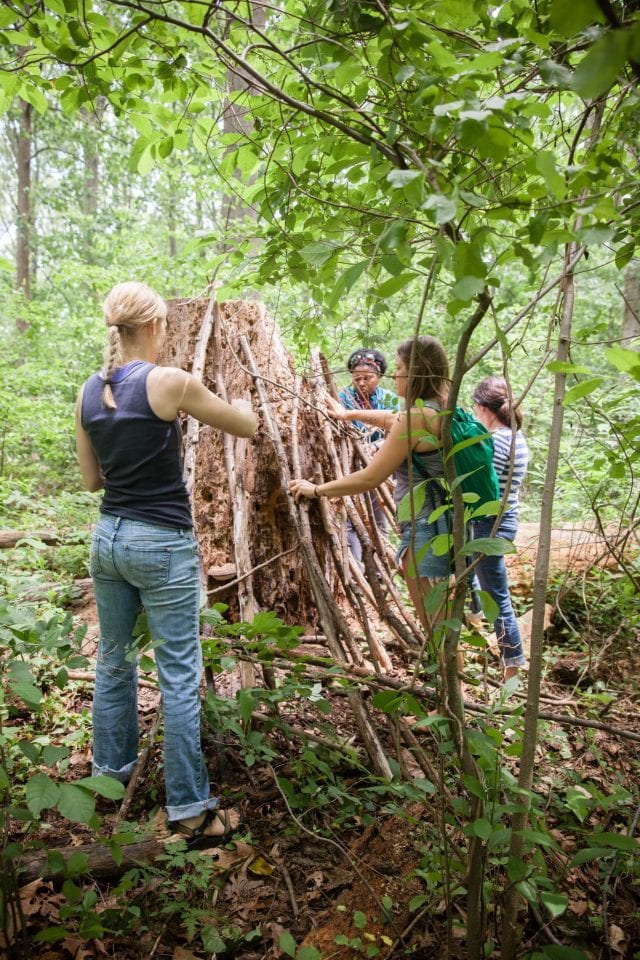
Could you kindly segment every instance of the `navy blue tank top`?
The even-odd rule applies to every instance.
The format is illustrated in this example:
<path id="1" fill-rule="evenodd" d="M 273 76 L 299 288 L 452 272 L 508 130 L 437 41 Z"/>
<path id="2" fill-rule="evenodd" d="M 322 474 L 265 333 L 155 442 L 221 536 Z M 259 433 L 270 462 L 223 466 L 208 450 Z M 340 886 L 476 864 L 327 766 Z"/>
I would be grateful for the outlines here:
<path id="1" fill-rule="evenodd" d="M 147 378 L 154 365 L 143 361 L 135 361 L 114 372 L 111 383 L 117 409 L 111 409 L 103 405 L 102 396 L 105 381 L 103 373 L 94 374 L 85 382 L 81 410 L 81 424 L 90 439 L 104 478 L 104 494 L 100 509 L 104 513 L 172 528 L 191 528 L 192 524 L 190 502 L 182 477 L 182 436 L 178 419 L 171 422 L 160 419 L 152 410 L 147 399 Z"/>

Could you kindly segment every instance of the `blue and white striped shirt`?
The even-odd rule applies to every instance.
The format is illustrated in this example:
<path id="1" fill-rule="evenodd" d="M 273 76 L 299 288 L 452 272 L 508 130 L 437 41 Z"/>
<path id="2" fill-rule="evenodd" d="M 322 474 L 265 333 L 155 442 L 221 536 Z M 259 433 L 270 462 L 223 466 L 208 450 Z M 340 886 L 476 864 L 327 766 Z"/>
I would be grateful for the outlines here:
<path id="1" fill-rule="evenodd" d="M 515 438 L 515 445 L 513 471 L 507 505 L 507 510 L 517 516 L 519 501 L 519 490 L 526 474 L 529 460 L 529 450 L 526 440 L 521 432 L 517 431 Z M 498 476 L 501 498 L 504 494 L 510 467 L 510 459 L 512 439 L 512 431 L 510 427 L 504 426 L 493 432 L 492 437 L 494 444 L 494 455 L 493 460 L 495 469 Z"/>

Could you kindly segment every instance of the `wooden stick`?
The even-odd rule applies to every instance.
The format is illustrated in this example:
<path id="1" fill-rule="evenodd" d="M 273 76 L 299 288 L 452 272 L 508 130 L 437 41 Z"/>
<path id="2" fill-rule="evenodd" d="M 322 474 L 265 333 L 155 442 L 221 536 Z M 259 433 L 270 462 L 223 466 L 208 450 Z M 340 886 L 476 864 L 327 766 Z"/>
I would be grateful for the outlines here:
<path id="1" fill-rule="evenodd" d="M 69 679 L 79 681 L 94 682 L 96 677 L 95 672 L 90 671 L 74 670 L 68 669 L 67 674 Z M 151 689 L 157 692 L 159 688 L 157 683 L 138 677 L 137 682 L 138 686 Z"/>
<path id="2" fill-rule="evenodd" d="M 416 646 L 416 638 L 421 635 L 416 623 L 413 624 L 414 630 L 407 630 L 399 618 L 392 612 L 387 599 L 378 580 L 375 557 L 369 536 L 352 499 L 344 498 L 345 509 L 355 531 L 362 544 L 363 563 L 370 590 L 375 600 L 375 606 L 381 618 L 408 648 Z M 345 475 L 334 441 L 334 435 L 328 422 L 325 417 L 322 427 L 327 449 L 332 461 L 336 478 Z M 317 353 L 313 355 L 315 377 L 313 382 L 318 390 L 323 377 L 321 361 Z M 322 398 L 317 396 L 315 405 L 317 410 L 322 410 Z M 388 573 L 381 564 L 382 574 Z M 398 594 L 394 591 L 395 597 L 399 600 Z"/>
<path id="3" fill-rule="evenodd" d="M 137 783 L 145 768 L 152 754 L 155 740 L 161 721 L 160 711 L 158 708 L 152 724 L 147 736 L 147 745 L 140 753 L 128 784 L 119 810 L 116 817 L 114 829 L 117 829 L 120 823 L 126 819 L 133 797 Z"/>
<path id="4" fill-rule="evenodd" d="M 191 374 L 202 382 L 207 349 L 213 326 L 214 318 L 219 313 L 215 293 L 210 299 L 199 331 L 195 346 Z M 197 448 L 199 436 L 200 424 L 198 420 L 189 415 L 187 422 L 183 471 L 183 477 L 188 494 L 192 496 L 195 473 Z"/>
<path id="5" fill-rule="evenodd" d="M 292 495 L 288 491 L 288 485 L 291 478 L 287 456 L 277 422 L 274 417 L 246 337 L 241 336 L 240 343 L 260 397 L 265 424 L 277 453 L 282 487 L 287 493 L 287 502 L 292 525 L 298 533 L 309 576 L 330 651 L 338 662 L 345 661 L 345 648 L 341 638 L 351 637 L 351 631 L 345 618 L 337 606 L 321 569 L 313 543 L 308 515 L 308 504 L 302 504 L 297 508 Z M 358 690 L 349 691 L 348 696 L 355 720 L 374 768 L 378 774 L 386 779 L 392 779 L 390 764 Z M 294 469 L 300 477 L 299 458 L 294 464 Z"/>
<path id="6" fill-rule="evenodd" d="M 233 520 L 233 547 L 235 564 L 238 575 L 238 601 L 241 618 L 246 621 L 251 621 L 257 612 L 252 584 L 252 571 L 253 567 L 249 553 L 249 544 L 246 502 L 247 498 L 242 472 L 238 467 L 244 463 L 247 444 L 246 439 L 238 438 L 234 439 L 229 433 L 223 433 L 223 446 L 227 478 L 232 502 Z M 243 689 L 256 686 L 256 672 L 251 664 L 242 661 L 240 665 L 240 682 Z M 222 331 L 220 311 L 216 310 L 214 337 L 216 359 L 223 357 L 222 344 Z M 228 401 L 226 388 L 218 362 L 216 362 L 214 375 L 217 392 L 223 400 Z"/>
<path id="7" fill-rule="evenodd" d="M 285 550 L 261 563 L 254 566 L 251 570 L 236 578 L 226 582 L 221 586 L 207 591 L 207 596 L 212 596 L 221 593 L 238 584 L 246 578 L 250 576 L 254 573 L 289 554 L 298 550 L 298 544 L 293 547 Z"/>

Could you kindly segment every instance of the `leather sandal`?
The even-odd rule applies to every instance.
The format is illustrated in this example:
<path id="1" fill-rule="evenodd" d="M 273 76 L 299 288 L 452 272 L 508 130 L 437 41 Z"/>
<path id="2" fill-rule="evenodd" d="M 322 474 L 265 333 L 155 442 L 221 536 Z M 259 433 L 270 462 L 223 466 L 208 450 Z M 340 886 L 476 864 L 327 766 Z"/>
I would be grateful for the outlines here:
<path id="1" fill-rule="evenodd" d="M 182 821 L 174 821 L 169 824 L 173 831 L 185 838 L 188 849 L 204 849 L 226 844 L 243 827 L 240 819 L 235 826 L 230 821 L 229 810 L 216 808 L 206 810 L 202 821 L 197 827 L 189 827 Z M 224 832 L 220 834 L 211 834 L 205 833 L 208 827 L 217 822 L 224 826 Z"/>

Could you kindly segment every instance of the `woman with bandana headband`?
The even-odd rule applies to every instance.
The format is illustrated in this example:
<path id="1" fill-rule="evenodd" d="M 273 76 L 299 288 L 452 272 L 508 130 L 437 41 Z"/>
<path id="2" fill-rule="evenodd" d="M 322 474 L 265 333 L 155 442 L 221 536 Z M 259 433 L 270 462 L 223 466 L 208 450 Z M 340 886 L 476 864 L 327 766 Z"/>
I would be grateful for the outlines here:
<path id="1" fill-rule="evenodd" d="M 386 373 L 387 365 L 385 357 L 379 350 L 373 349 L 361 348 L 352 352 L 347 361 L 347 368 L 352 376 L 352 384 L 340 392 L 339 399 L 345 410 L 398 410 L 398 397 L 393 391 L 380 386 L 380 379 Z M 374 490 L 365 495 L 371 497 L 372 510 L 376 525 L 382 536 L 386 536 L 388 531 L 388 523 L 381 500 Z M 367 427 L 361 420 L 351 419 L 352 424 L 362 432 L 375 451 L 384 438 L 384 432 L 374 427 Z M 350 520 L 347 520 L 347 539 L 350 551 L 358 564 L 362 569 L 362 546 Z"/>

